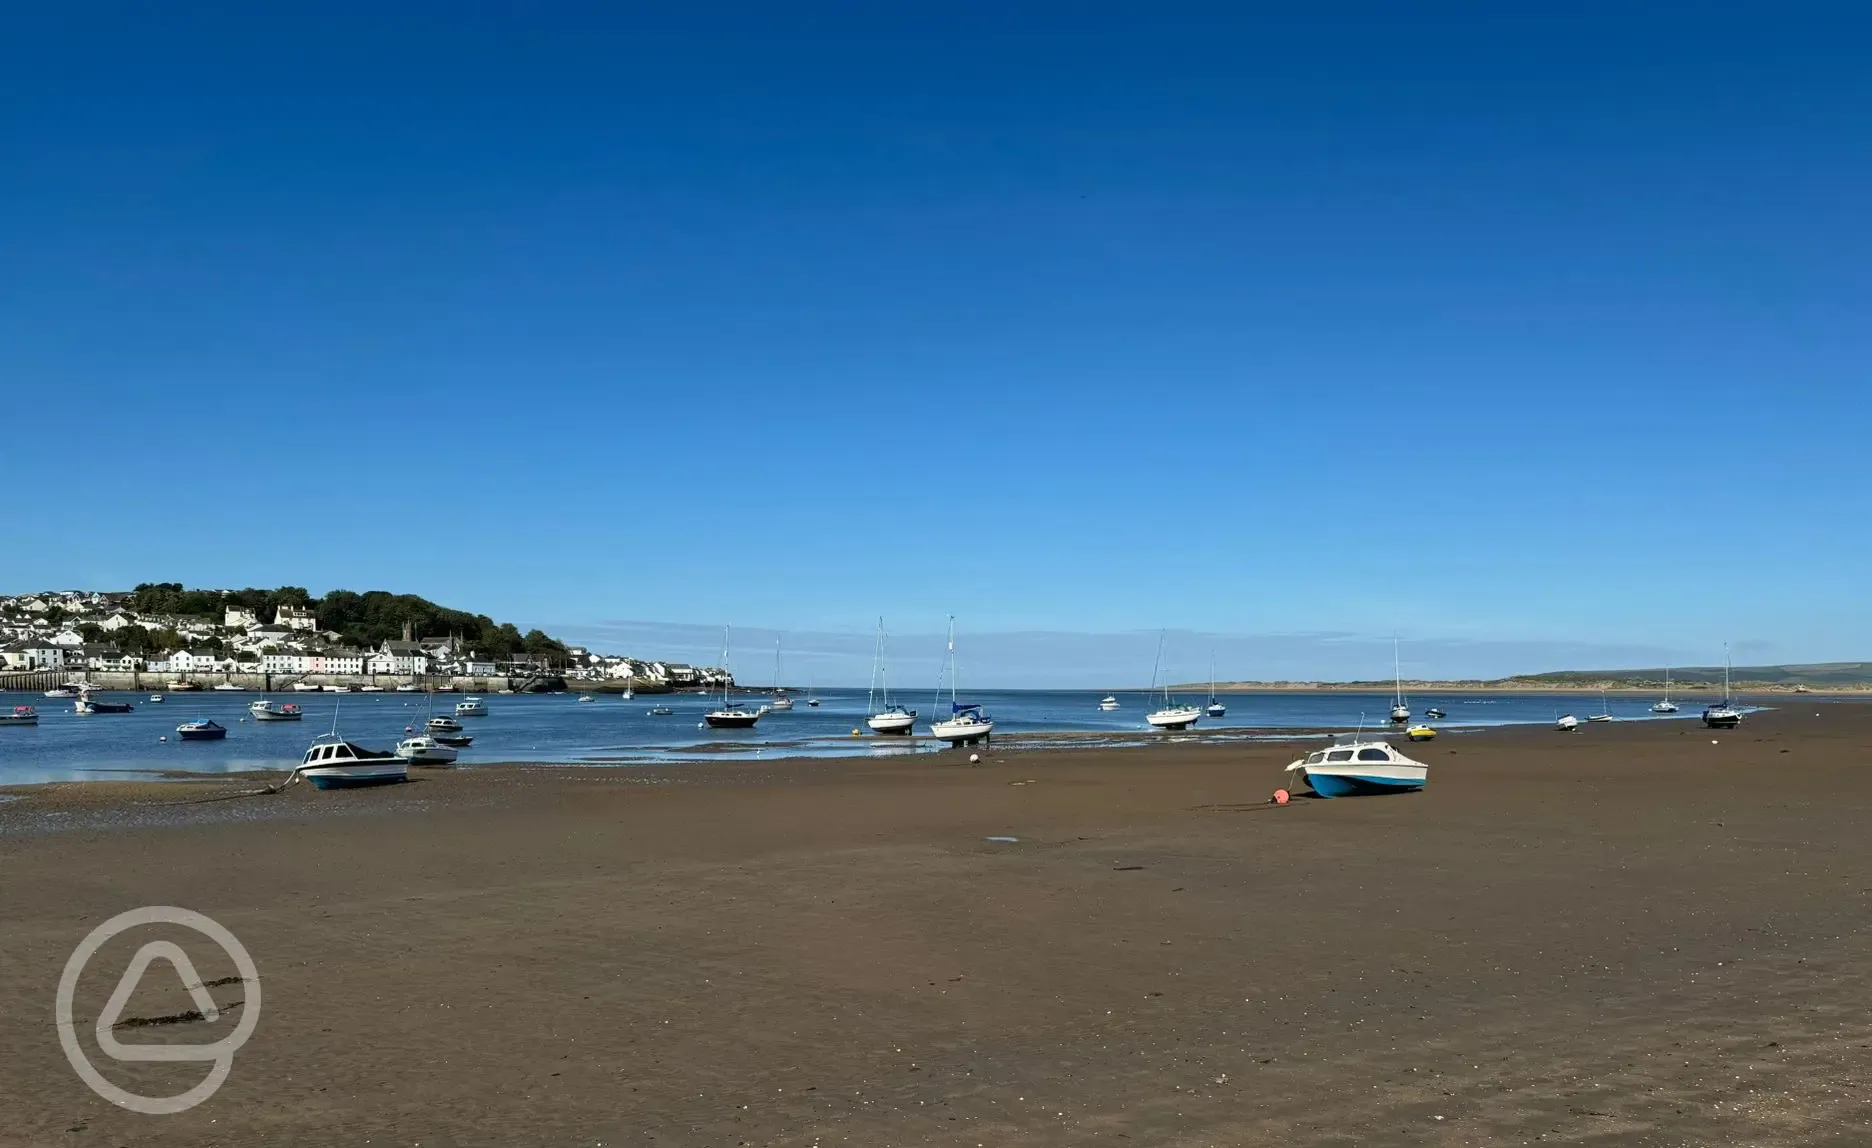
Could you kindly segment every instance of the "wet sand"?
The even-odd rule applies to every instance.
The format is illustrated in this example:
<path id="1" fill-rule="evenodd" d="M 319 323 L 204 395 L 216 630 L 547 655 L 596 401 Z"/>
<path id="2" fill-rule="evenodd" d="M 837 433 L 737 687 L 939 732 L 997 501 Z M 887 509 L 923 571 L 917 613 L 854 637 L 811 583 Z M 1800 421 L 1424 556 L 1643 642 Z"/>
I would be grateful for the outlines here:
<path id="1" fill-rule="evenodd" d="M 954 756 L 619 769 L 490 769 L 441 773 L 392 789 L 213 800 L 252 781 L 42 788 L 0 808 L 0 1144 L 857 1145 L 1872 1144 L 1872 942 L 1863 934 L 1872 887 L 1872 706 L 1796 702 L 1714 735 L 1689 721 L 1451 735 L 1414 750 L 1434 767 L 1421 795 L 1267 805 L 1292 748 L 1244 742 L 986 753 L 979 769 Z M 136 1116 L 97 1099 L 65 1063 L 52 1022 L 54 989 L 73 945 L 109 915 L 149 903 L 207 912 L 246 943 L 265 985 L 260 1022 L 216 1097 L 180 1116 Z M 141 934 L 106 944 L 78 984 L 78 1031 L 109 1079 L 156 1094 L 199 1082 L 207 1065 L 118 1064 L 97 1056 L 91 1027 Z M 124 1010 L 131 1019 L 176 1018 L 191 1000 L 159 962 Z M 219 1020 L 142 1026 L 121 1039 L 201 1043 L 230 1031 L 239 1007 Z M 204 983 L 234 975 L 233 963 L 180 933 Z M 238 981 L 208 990 L 226 1008 L 251 991 Z"/>

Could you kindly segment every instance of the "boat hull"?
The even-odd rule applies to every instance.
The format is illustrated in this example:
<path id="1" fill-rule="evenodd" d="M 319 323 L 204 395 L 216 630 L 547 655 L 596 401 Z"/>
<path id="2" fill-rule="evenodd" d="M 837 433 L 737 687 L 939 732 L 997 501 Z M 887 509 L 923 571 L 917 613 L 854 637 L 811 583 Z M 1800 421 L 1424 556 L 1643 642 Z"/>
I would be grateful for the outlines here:
<path id="1" fill-rule="evenodd" d="M 1308 785 L 1316 795 L 1325 798 L 1407 792 L 1423 789 L 1427 778 L 1427 769 L 1393 765 L 1375 766 L 1366 769 L 1331 771 L 1317 767 L 1307 767 L 1302 772 Z"/>
<path id="2" fill-rule="evenodd" d="M 214 729 L 212 730 L 178 730 L 178 738 L 183 741 L 198 741 L 221 740 L 225 739 L 227 731 L 223 729 Z"/>
<path id="3" fill-rule="evenodd" d="M 776 697 L 769 702 L 769 708 L 774 711 L 789 711 L 794 708 L 794 704 L 791 699 L 783 697 Z"/>
<path id="4" fill-rule="evenodd" d="M 302 719 L 302 713 L 284 713 L 268 711 L 251 711 L 250 715 L 256 722 L 285 721 L 297 721 Z"/>
<path id="5" fill-rule="evenodd" d="M 39 723 L 37 716 L 27 717 L 20 717 L 12 715 L 0 715 L 0 726 L 35 726 Z"/>
<path id="6" fill-rule="evenodd" d="M 1154 728 L 1172 731 L 1184 730 L 1194 725 L 1202 717 L 1201 713 L 1193 708 L 1180 708 L 1158 711 L 1148 714 L 1146 718 L 1147 723 Z"/>
<path id="7" fill-rule="evenodd" d="M 759 714 L 751 714 L 709 713 L 704 716 L 705 723 L 711 728 L 728 729 L 743 729 L 752 728 L 757 724 Z"/>
<path id="8" fill-rule="evenodd" d="M 407 764 L 399 760 L 392 762 L 377 762 L 319 766 L 302 769 L 302 774 L 309 783 L 320 790 L 363 787 L 404 782 L 408 780 Z"/>
<path id="9" fill-rule="evenodd" d="M 1738 728 L 1742 720 L 1741 714 L 1735 713 L 1722 713 L 1718 714 L 1706 713 L 1702 717 L 1703 724 L 1708 728 L 1717 729 L 1729 729 Z"/>

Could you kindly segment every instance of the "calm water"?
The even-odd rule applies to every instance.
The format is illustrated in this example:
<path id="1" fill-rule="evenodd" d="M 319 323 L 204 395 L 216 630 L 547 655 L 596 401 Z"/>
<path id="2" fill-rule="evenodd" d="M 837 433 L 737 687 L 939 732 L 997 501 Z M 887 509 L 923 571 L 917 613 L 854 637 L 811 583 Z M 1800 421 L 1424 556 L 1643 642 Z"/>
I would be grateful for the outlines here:
<path id="1" fill-rule="evenodd" d="M 243 723 L 256 693 L 191 693 L 150 705 L 146 695 L 100 694 L 103 699 L 135 703 L 131 714 L 77 716 L 71 702 L 16 691 L 0 695 L 0 706 L 32 704 L 41 715 L 38 727 L 0 727 L 0 785 L 155 775 L 162 771 L 219 772 L 291 769 L 312 739 L 331 730 L 336 707 L 339 733 L 360 744 L 387 749 L 430 714 L 428 698 L 403 694 L 280 694 L 274 698 L 302 706 L 303 722 Z M 489 696 L 490 717 L 462 719 L 475 744 L 461 751 L 460 765 L 519 761 L 582 764 L 627 764 L 798 756 L 881 755 L 942 751 L 944 746 L 924 739 L 853 738 L 867 713 L 865 691 L 822 691 L 822 707 L 770 713 L 750 732 L 698 728 L 711 700 L 697 695 L 642 697 L 627 702 L 611 694 L 582 704 L 574 694 Z M 984 691 L 969 695 L 995 718 L 997 742 L 1019 744 L 1024 733 L 1142 733 L 1151 702 L 1141 694 L 1119 694 L 1122 709 L 1108 713 L 1097 710 L 1098 692 Z M 1344 730 L 1384 724 L 1389 696 L 1334 693 L 1225 694 L 1226 718 L 1202 720 L 1197 730 Z M 1496 725 L 1552 722 L 1560 712 L 1597 713 L 1600 702 L 1591 698 L 1463 696 L 1449 699 L 1411 698 L 1414 714 L 1436 705 L 1449 715 L 1435 724 L 1447 730 Z M 211 717 L 230 730 L 224 741 L 181 743 L 174 726 L 197 717 Z M 1659 720 L 1647 712 L 1651 697 L 1612 700 L 1609 711 L 1623 720 Z M 938 708 L 927 693 L 900 699 L 920 713 L 920 732 Z M 437 695 L 434 713 L 451 713 L 460 695 Z M 1679 717 L 1696 717 L 1702 702 L 1685 698 Z M 671 716 L 650 716 L 656 704 L 673 708 Z"/>

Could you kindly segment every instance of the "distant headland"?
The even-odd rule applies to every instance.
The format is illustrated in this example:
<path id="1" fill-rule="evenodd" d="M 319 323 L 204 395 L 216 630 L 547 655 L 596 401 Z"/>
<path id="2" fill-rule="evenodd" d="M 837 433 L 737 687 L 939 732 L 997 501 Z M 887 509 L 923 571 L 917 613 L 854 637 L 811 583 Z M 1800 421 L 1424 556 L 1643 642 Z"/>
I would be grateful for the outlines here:
<path id="1" fill-rule="evenodd" d="M 1722 690 L 1724 667 L 1690 667 L 1556 671 L 1494 679 L 1438 680 L 1404 680 L 1401 685 L 1407 694 L 1477 692 L 1502 693 L 1607 692 L 1661 693 L 1667 687 L 1690 694 Z M 1729 672 L 1733 691 L 1750 693 L 1872 693 L 1872 662 L 1827 663 L 1732 667 Z M 1341 692 L 1390 692 L 1395 686 L 1391 679 L 1341 682 L 1237 681 L 1215 683 L 1217 692 L 1304 691 Z M 1171 686 L 1174 691 L 1189 692 L 1209 689 L 1207 682 Z"/>

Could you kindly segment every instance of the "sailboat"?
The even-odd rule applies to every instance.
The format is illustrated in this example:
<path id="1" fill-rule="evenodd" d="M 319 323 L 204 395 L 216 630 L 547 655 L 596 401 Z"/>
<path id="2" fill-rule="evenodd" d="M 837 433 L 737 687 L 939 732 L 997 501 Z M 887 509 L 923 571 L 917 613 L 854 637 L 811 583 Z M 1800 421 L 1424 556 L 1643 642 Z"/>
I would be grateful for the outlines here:
<path id="1" fill-rule="evenodd" d="M 721 728 L 744 729 L 754 727 L 764 710 L 751 711 L 729 700 L 731 676 L 726 672 L 729 661 L 729 628 L 725 626 L 722 659 L 722 691 L 721 704 L 718 709 L 705 713 L 704 720 L 709 728 Z"/>
<path id="2" fill-rule="evenodd" d="M 1731 668 L 1728 644 L 1725 642 L 1724 691 L 1722 700 L 1705 708 L 1702 714 L 1702 720 L 1707 728 L 1736 728 L 1741 724 L 1742 713 L 1734 706 L 1731 696 Z"/>
<path id="3" fill-rule="evenodd" d="M 874 662 L 870 688 L 867 694 L 867 725 L 876 733 L 897 735 L 910 734 L 917 716 L 916 712 L 889 701 L 886 657 L 887 637 L 880 616 L 874 647 Z"/>
<path id="4" fill-rule="evenodd" d="M 1161 674 L 1164 635 L 1161 631 L 1156 663 L 1153 670 L 1152 687 L 1155 692 L 1162 677 L 1162 707 L 1146 715 L 1146 722 L 1154 728 L 1169 730 L 1184 730 L 1195 724 L 1202 714 L 1196 706 L 1176 704 L 1171 698 L 1168 687 L 1167 674 Z"/>
<path id="5" fill-rule="evenodd" d="M 1602 707 L 1600 713 L 1588 717 L 1588 722 L 1597 723 L 1610 722 L 1614 720 L 1610 714 L 1606 690 L 1602 688 Z"/>
<path id="6" fill-rule="evenodd" d="M 769 703 L 769 708 L 776 711 L 791 711 L 794 707 L 794 703 L 791 697 L 784 692 L 782 673 L 781 642 L 776 637 L 776 659 L 775 682 L 772 698 Z"/>
<path id="7" fill-rule="evenodd" d="M 1663 714 L 1676 713 L 1679 709 L 1678 705 L 1670 700 L 1671 673 L 1670 668 L 1665 667 L 1665 683 L 1663 699 L 1653 704 L 1650 708 L 1653 713 Z"/>
<path id="8" fill-rule="evenodd" d="M 1226 715 L 1226 707 L 1217 700 L 1215 674 L 1215 660 L 1212 652 L 1211 667 L 1211 679 L 1208 704 L 1205 710 L 1206 715 L 1213 718 L 1219 718 Z"/>
<path id="9" fill-rule="evenodd" d="M 1408 721 L 1411 715 L 1405 703 L 1401 687 L 1401 662 L 1399 656 L 1398 641 L 1394 636 L 1394 705 L 1389 713 L 1390 721 L 1397 724 L 1402 724 Z"/>
<path id="10" fill-rule="evenodd" d="M 815 708 L 821 706 L 821 700 L 816 697 L 815 686 L 813 681 L 813 677 L 809 672 L 809 681 L 806 702 L 809 707 Z"/>
<path id="11" fill-rule="evenodd" d="M 949 619 L 947 650 L 947 673 L 951 683 L 950 719 L 933 722 L 931 729 L 933 735 L 954 745 L 974 744 L 989 738 L 993 729 L 993 719 L 983 712 L 981 705 L 960 703 L 958 694 L 959 674 L 956 663 L 954 640 L 954 619 L 952 615 Z M 941 677 L 936 697 L 940 705 Z"/>

